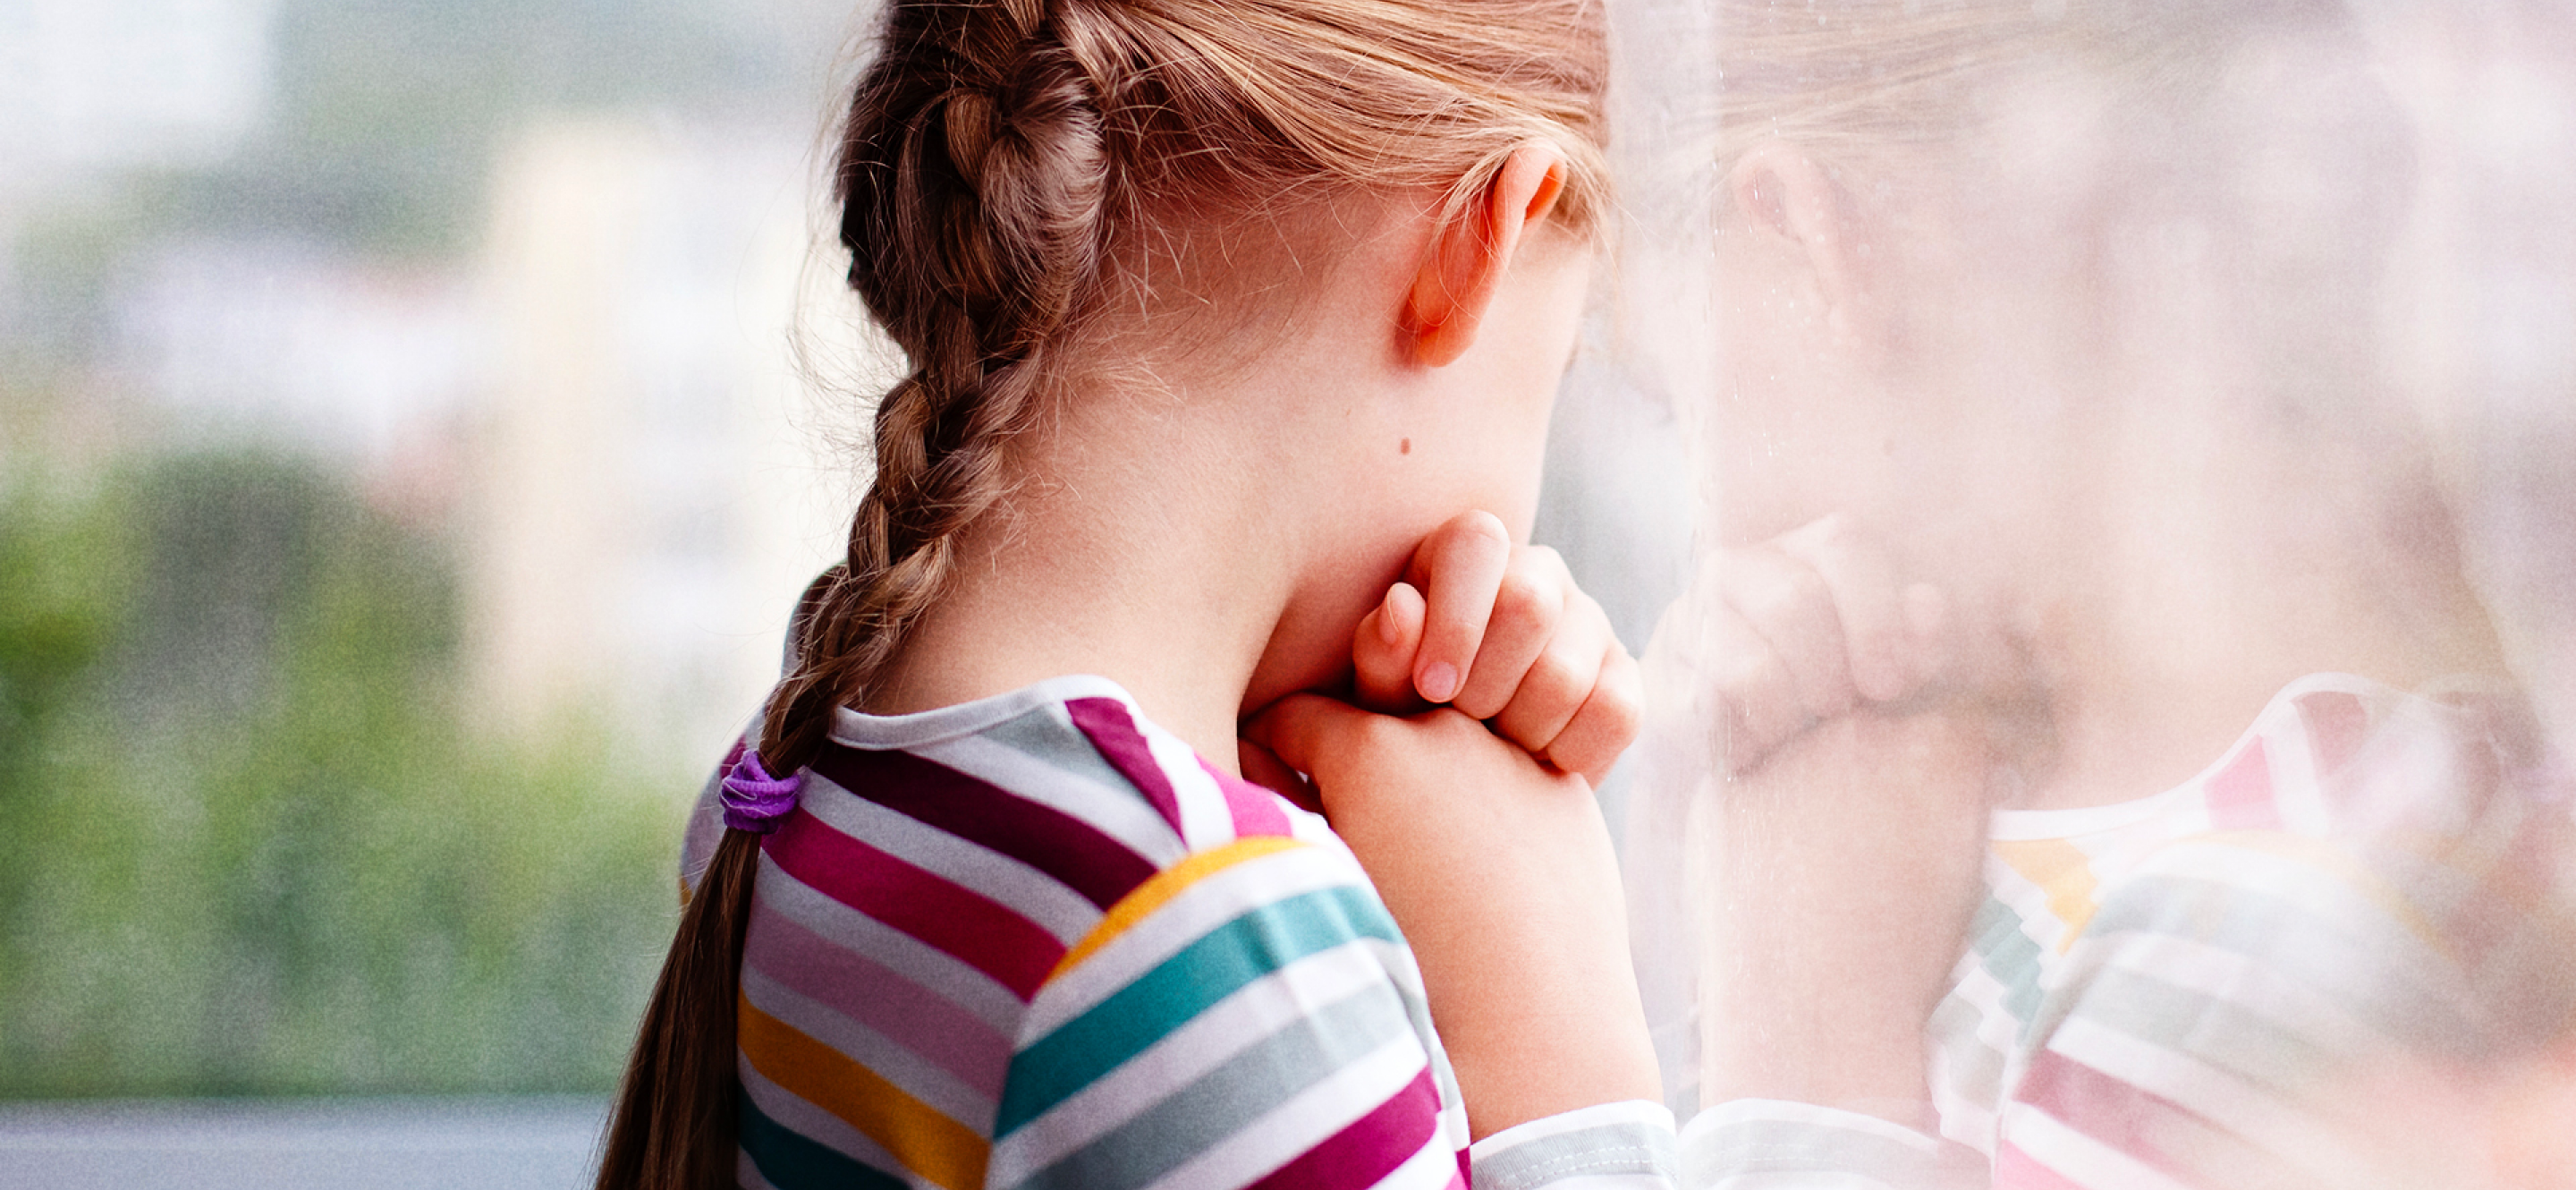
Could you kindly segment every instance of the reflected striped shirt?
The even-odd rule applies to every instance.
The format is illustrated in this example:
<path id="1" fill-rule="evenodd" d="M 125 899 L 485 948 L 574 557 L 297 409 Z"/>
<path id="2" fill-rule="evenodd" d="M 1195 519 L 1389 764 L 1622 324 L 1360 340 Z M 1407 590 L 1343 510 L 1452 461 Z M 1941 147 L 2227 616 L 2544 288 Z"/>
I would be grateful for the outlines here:
<path id="1" fill-rule="evenodd" d="M 2327 673 L 2292 683 L 2206 772 L 2155 797 L 2087 809 L 1997 813 L 1987 865 L 1988 896 L 1926 1038 L 1940 1137 L 1814 1105 L 1739 1100 L 1699 1113 L 1682 1136 L 1689 1184 L 1731 1190 L 1887 1190 L 1990 1186 L 2029 1190 L 2230 1190 L 2242 1186 L 2335 1188 L 2468 1184 L 2477 1174 L 2470 1117 L 2424 1115 L 2411 1095 L 2464 1069 L 2543 1046 L 2576 1005 L 2565 961 L 2576 931 L 2570 912 L 2568 792 L 2481 699 L 2438 701 Z"/>
<path id="2" fill-rule="evenodd" d="M 809 767 L 797 811 L 763 843 L 740 980 L 740 1183 L 747 1187 L 1069 1188 L 1668 1185 L 1675 1161 L 1670 1115 L 1658 1104 L 1609 1105 L 1521 1126 L 1471 1146 L 1454 1078 L 1432 1025 L 1414 958 L 1356 861 L 1320 819 L 1205 763 L 1104 678 L 1066 677 L 989 699 L 907 716 L 839 713 L 830 747 Z M 684 871 L 702 865 L 714 832 L 698 829 Z"/>

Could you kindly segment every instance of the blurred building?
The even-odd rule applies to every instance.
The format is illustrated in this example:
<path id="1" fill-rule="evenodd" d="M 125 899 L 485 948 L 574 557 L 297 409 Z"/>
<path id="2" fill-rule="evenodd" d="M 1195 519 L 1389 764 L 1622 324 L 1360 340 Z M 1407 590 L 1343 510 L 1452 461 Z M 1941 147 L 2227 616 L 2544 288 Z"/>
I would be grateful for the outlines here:
<path id="1" fill-rule="evenodd" d="M 830 266 L 810 268 L 807 147 L 771 133 L 603 119 L 544 122 L 506 148 L 496 174 L 483 269 L 498 343 L 467 482 L 468 628 L 472 678 L 491 721 L 537 732 L 564 716 L 614 717 L 629 736 L 712 758 L 775 679 L 782 633 L 795 597 L 817 571 L 837 558 L 858 473 L 826 443 L 845 438 L 890 364 L 854 332 L 854 307 L 836 295 Z"/>
<path id="2" fill-rule="evenodd" d="M 257 123 L 267 93 L 270 55 L 267 37 L 275 0 L 0 0 L 0 162 L 0 200 L 102 168 L 143 164 L 201 164 L 226 154 Z"/>

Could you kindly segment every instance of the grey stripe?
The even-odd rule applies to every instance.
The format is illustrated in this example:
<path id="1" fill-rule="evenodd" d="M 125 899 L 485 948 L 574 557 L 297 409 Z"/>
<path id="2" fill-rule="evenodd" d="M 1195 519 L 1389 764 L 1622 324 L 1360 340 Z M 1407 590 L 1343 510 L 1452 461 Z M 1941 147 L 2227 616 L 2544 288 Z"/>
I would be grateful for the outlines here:
<path id="1" fill-rule="evenodd" d="M 1126 777 L 1109 764 L 1056 704 L 1049 704 L 980 732 L 982 738 L 1003 744 L 1055 767 L 1071 771 L 1116 791 L 1133 788 Z"/>
<path id="2" fill-rule="evenodd" d="M 2125 969 L 2104 969 L 2084 987 L 2069 1017 L 2104 1026 L 2159 1048 L 2199 1059 L 2277 1094 L 2297 1095 L 2301 1085 L 2361 1055 L 2332 1053 L 2322 1039 L 2215 997 Z"/>
<path id="3" fill-rule="evenodd" d="M 1716 1186 L 1731 1178 L 1768 1174 L 1835 1173 L 1866 1178 L 1887 1187 L 1907 1190 L 1944 1185 L 1962 1173 L 1936 1153 L 1926 1153 L 1889 1137 L 1824 1124 L 1766 1120 L 1746 1120 L 1696 1136 L 1682 1155 L 1687 1186 Z"/>
<path id="4" fill-rule="evenodd" d="M 1111 1130 L 1016 1184 L 1033 1190 L 1125 1190 L 1144 1185 L 1240 1131 L 1288 1099 L 1410 1030 L 1404 1009 L 1391 986 L 1368 986 L 1287 1026 L 1185 1086 L 1168 1093 Z"/>
<path id="5" fill-rule="evenodd" d="M 2148 874 L 2125 882 L 2100 908 L 2085 934 L 2091 945 L 2118 945 L 2117 935 L 2130 933 L 2190 939 L 2232 951 L 2344 1007 L 2386 1037 L 2439 1053 L 2456 1046 L 2475 1031 L 2444 999 L 2419 982 L 2424 972 L 2413 970 L 2426 948 L 2392 921 L 2368 938 L 2271 894 L 2200 878 Z M 2053 1005 L 2036 1036 L 2047 1036 L 2078 1003 L 2070 996 Z"/>
<path id="6" fill-rule="evenodd" d="M 1474 1175 L 1476 1190 L 1531 1190 L 1558 1179 L 1580 1175 L 1653 1175 L 1670 1181 L 1678 1176 L 1679 1160 L 1673 1136 L 1668 1130 L 1629 1122 L 1592 1126 L 1516 1145 L 1475 1162 Z"/>
<path id="7" fill-rule="evenodd" d="M 1930 1018 L 1927 1030 L 1951 1077 L 1949 1081 L 1951 1093 L 1982 1108 L 1992 1109 L 1999 1101 L 2006 1058 L 2003 1052 L 1977 1036 L 1986 1015 L 1976 1005 L 1955 993 L 1946 996 Z"/>

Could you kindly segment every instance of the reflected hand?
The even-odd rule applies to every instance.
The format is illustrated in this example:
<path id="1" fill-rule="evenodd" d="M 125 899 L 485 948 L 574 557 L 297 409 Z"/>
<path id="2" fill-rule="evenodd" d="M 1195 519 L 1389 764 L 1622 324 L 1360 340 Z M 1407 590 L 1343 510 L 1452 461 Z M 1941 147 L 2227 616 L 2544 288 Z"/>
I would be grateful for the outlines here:
<path id="1" fill-rule="evenodd" d="M 1898 705 L 1921 697 L 1948 676 L 1956 653 L 1948 601 L 1939 589 L 1924 583 L 1903 583 L 1886 546 L 1851 518 L 1837 513 L 1758 545 L 1719 552 L 1708 558 L 1672 613 L 1685 631 L 1676 662 L 1689 676 L 1696 702 L 1691 718 L 1709 729 L 1712 766 L 1729 774 L 1747 772 L 1800 733 L 1862 707 Z"/>

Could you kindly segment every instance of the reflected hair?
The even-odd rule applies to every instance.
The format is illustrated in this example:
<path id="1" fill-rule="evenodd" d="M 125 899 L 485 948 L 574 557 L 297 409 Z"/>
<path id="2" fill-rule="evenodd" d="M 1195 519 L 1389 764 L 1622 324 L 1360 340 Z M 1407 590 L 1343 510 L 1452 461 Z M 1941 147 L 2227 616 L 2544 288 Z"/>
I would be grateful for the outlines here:
<path id="1" fill-rule="evenodd" d="M 850 527 L 846 559 L 810 589 L 791 636 L 795 661 L 764 707 L 756 749 L 772 773 L 799 771 L 824 748 L 836 708 L 864 704 L 920 614 L 943 594 L 959 535 L 1007 498 L 1010 450 L 1065 393 L 1087 323 L 1134 277 L 1147 236 L 1356 195 L 1430 194 L 1450 216 L 1483 194 L 1514 151 L 1541 143 L 1563 155 L 1567 179 L 1554 217 L 1575 233 L 1596 231 L 1605 209 L 1606 34 L 1599 0 L 898 0 L 890 6 L 849 105 L 833 173 L 849 284 L 910 363 L 874 411 L 873 476 Z M 610 1123 L 599 1187 L 694 1190 L 734 1184 L 740 1087 L 735 1064 L 739 969 L 758 854 L 757 836 L 727 829 L 687 906 L 649 1003 Z"/>

